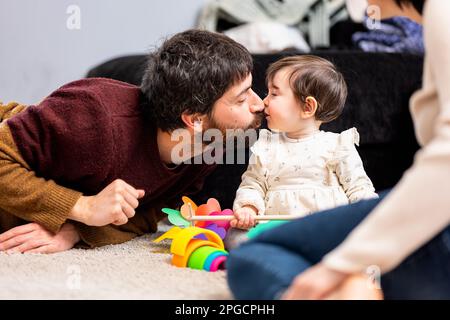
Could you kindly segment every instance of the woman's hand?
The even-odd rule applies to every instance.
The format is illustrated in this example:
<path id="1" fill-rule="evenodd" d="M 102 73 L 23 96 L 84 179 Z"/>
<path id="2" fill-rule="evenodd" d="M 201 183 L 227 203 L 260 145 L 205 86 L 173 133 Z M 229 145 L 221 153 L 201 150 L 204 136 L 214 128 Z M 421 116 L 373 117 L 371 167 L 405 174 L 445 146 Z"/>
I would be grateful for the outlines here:
<path id="1" fill-rule="evenodd" d="M 0 251 L 7 251 L 7 253 L 53 253 L 67 250 L 72 248 L 80 239 L 80 238 L 74 226 L 69 223 L 65 223 L 57 234 L 54 234 L 48 231 L 37 223 L 31 223 L 13 228 L 1 234 L 0 235 Z"/>
<path id="2" fill-rule="evenodd" d="M 281 298 L 284 300 L 316 300 L 325 298 L 331 294 L 343 284 L 343 282 L 351 275 L 332 270 L 319 263 L 296 277 Z"/>

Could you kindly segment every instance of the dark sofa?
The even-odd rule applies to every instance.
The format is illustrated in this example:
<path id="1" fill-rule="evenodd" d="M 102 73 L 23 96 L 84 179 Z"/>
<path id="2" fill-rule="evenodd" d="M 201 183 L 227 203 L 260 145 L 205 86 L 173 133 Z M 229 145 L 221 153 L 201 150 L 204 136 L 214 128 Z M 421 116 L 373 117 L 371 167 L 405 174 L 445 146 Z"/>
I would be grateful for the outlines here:
<path id="1" fill-rule="evenodd" d="M 413 161 L 414 154 L 419 147 L 415 138 L 408 106 L 410 95 L 421 86 L 423 57 L 411 55 L 376 53 L 366 53 L 358 51 L 317 51 L 312 53 L 331 60 L 344 75 L 349 89 L 349 93 L 344 112 L 336 121 L 322 126 L 325 131 L 340 132 L 351 127 L 356 127 L 361 135 L 359 151 L 367 173 L 372 180 L 377 191 L 393 187 Z M 208 177 L 202 192 L 194 197 L 195 202 L 204 203 L 208 197 L 216 197 L 224 207 L 231 208 L 235 193 L 240 182 L 240 178 L 246 167 L 245 163 L 232 165 L 219 165 L 215 172 Z M 107 77 L 139 85 L 144 71 L 146 59 L 146 55 L 136 55 L 117 58 L 98 65 L 89 71 L 86 77 Z M 285 55 L 298 54 L 293 52 L 280 54 L 262 55 L 254 55 L 254 90 L 262 97 L 266 94 L 265 79 L 265 71 L 269 64 Z"/>

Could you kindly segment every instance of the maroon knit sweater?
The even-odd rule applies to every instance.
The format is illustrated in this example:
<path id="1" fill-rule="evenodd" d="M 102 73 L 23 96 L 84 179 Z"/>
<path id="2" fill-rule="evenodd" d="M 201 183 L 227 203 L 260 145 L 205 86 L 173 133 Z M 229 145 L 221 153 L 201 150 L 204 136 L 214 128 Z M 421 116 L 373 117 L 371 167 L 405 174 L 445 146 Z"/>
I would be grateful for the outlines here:
<path id="1" fill-rule="evenodd" d="M 13 138 L 23 158 L 38 175 L 47 179 L 52 179 L 62 185 L 82 192 L 86 195 L 95 195 L 116 179 L 120 178 L 134 187 L 145 190 L 145 196 L 140 201 L 140 208 L 159 208 L 163 205 L 173 205 L 181 200 L 181 196 L 195 193 L 201 189 L 205 177 L 213 170 L 214 166 L 203 164 L 181 165 L 172 170 L 168 168 L 161 162 L 157 144 L 156 127 L 151 121 L 143 117 L 141 105 L 145 98 L 138 87 L 114 80 L 101 78 L 91 78 L 77 81 L 65 85 L 54 92 L 38 105 L 29 107 L 23 112 L 8 121 Z M 155 231 L 153 224 L 150 229 L 145 231 Z"/>

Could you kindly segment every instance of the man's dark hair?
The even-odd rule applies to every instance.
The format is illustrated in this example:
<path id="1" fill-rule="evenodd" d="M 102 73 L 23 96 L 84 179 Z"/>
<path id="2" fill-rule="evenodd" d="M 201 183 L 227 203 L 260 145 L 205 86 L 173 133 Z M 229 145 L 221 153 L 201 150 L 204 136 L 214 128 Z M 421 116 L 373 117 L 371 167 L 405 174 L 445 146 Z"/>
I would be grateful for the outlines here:
<path id="1" fill-rule="evenodd" d="M 413 5 L 413 6 L 422 16 L 423 12 L 423 9 L 425 1 L 426 0 L 395 0 L 396 4 L 400 7 L 402 7 L 405 5 Z"/>
<path id="2" fill-rule="evenodd" d="M 184 127 L 181 117 L 183 112 L 204 114 L 211 115 L 214 103 L 233 85 L 242 80 L 252 72 L 253 64 L 251 55 L 247 49 L 225 35 L 201 30 L 189 30 L 177 34 L 165 41 L 158 50 L 149 54 L 148 63 L 143 78 L 141 89 L 148 100 L 144 110 L 145 114 L 151 117 L 159 128 L 167 132 Z"/>

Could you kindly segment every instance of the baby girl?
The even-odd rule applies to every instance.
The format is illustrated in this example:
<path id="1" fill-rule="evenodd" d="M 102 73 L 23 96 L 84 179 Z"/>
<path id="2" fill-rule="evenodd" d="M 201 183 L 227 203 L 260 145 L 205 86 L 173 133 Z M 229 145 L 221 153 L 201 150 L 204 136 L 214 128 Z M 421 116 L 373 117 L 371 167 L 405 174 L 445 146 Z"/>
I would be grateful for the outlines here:
<path id="1" fill-rule="evenodd" d="M 258 141 L 251 147 L 252 153 L 247 171 L 243 174 L 233 207 L 235 219 L 230 222 L 233 227 L 247 229 L 255 225 L 255 215 L 294 215 L 301 217 L 322 210 L 355 202 L 364 199 L 377 197 L 372 183 L 364 169 L 362 161 L 355 147 L 359 142 L 359 135 L 354 127 L 338 134 L 320 130 L 320 126 L 337 118 L 342 112 L 347 94 L 347 87 L 342 75 L 331 62 L 317 56 L 303 55 L 283 58 L 271 65 L 267 71 L 268 95 L 264 100 L 266 117 L 269 130 L 261 130 Z"/>

